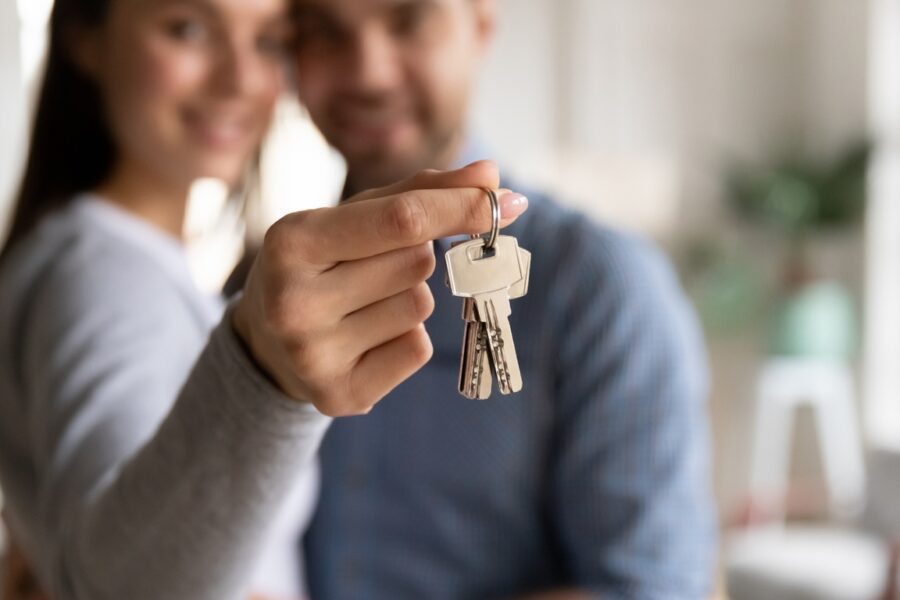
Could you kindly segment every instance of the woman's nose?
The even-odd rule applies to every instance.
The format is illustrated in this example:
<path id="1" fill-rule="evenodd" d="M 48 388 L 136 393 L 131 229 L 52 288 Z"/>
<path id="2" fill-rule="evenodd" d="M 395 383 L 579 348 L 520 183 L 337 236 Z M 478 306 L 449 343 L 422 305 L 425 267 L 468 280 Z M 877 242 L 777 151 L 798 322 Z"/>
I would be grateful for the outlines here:
<path id="1" fill-rule="evenodd" d="M 231 40 L 218 51 L 214 76 L 215 88 L 224 95 L 233 96 L 248 96 L 268 91 L 278 80 L 280 66 L 270 59 L 265 59 L 252 45 L 235 40 Z"/>

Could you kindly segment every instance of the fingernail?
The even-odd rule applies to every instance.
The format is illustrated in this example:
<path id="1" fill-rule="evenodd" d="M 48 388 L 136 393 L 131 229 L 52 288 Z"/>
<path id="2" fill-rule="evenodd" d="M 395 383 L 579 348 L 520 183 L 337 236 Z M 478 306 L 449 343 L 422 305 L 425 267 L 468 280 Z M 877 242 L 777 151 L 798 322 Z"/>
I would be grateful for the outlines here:
<path id="1" fill-rule="evenodd" d="M 521 215 L 528 208 L 528 199 L 524 195 L 513 192 L 504 192 L 499 199 L 502 218 L 507 219 Z"/>

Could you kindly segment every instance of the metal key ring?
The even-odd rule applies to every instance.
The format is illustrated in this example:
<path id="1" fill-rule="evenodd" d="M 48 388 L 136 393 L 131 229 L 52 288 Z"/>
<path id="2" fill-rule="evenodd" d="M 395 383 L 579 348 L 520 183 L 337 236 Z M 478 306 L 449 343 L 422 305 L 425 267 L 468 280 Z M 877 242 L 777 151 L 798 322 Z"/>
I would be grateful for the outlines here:
<path id="1" fill-rule="evenodd" d="M 489 188 L 482 188 L 488 195 L 491 203 L 492 217 L 492 227 L 485 245 L 485 250 L 493 250 L 499 231 L 501 216 L 499 201 L 496 191 Z"/>

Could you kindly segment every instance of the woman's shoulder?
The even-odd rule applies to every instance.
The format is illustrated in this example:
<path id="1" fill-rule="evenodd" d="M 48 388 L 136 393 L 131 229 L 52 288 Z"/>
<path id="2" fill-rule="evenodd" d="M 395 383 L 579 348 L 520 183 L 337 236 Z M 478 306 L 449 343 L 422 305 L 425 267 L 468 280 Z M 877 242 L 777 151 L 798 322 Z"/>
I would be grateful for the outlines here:
<path id="1" fill-rule="evenodd" d="M 99 222 L 83 202 L 75 200 L 68 206 L 47 217 L 28 235 L 12 248 L 0 267 L 0 289 L 5 290 L 0 302 L 0 319 L 23 319 L 26 312 L 41 307 L 47 307 L 52 311 L 83 313 L 93 307 L 140 306 L 150 311 L 169 310 L 182 299 L 179 282 L 159 259 L 123 232 Z"/>
<path id="2" fill-rule="evenodd" d="M 124 239 L 87 218 L 80 202 L 74 200 L 71 204 L 46 217 L 25 237 L 11 249 L 0 269 L 0 277 L 6 290 L 19 288 L 23 284 L 30 288 L 36 280 L 55 280 L 61 283 L 65 281 L 72 285 L 96 283 L 95 279 L 123 279 L 137 284 L 147 276 L 153 276 L 153 263 L 150 258 Z"/>

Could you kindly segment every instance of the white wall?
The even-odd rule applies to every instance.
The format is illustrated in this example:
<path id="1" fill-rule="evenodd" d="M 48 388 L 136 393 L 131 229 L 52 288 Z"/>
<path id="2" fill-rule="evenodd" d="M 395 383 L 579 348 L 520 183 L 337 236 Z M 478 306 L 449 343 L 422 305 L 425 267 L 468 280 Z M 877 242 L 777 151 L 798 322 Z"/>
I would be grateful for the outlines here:
<path id="1" fill-rule="evenodd" d="M 0 170 L 0 240 L 6 228 L 10 201 L 18 183 L 24 150 L 24 140 L 28 126 L 25 95 L 22 79 L 19 28 L 20 23 L 15 0 L 0 0 L 0 91 Z"/>
<path id="2" fill-rule="evenodd" d="M 870 436 L 881 446 L 900 447 L 900 305 L 900 5 L 894 0 L 873 0 L 871 54 L 871 75 L 870 96 L 872 133 L 878 144 L 876 159 L 870 174 L 870 206 L 867 226 L 868 274 L 866 340 L 866 377 L 867 405 L 866 422 Z"/>
<path id="3" fill-rule="evenodd" d="M 767 158 L 791 143 L 813 153 L 829 154 L 866 130 L 866 59 L 868 15 L 867 0 L 507 0 L 502 6 L 500 32 L 494 55 L 486 68 L 475 109 L 474 123 L 505 161 L 538 181 L 569 193 L 592 215 L 620 220 L 661 237 L 670 236 L 698 213 L 720 216 L 709 208 L 719 202 L 716 180 L 726 162 Z M 674 216 L 668 224 L 652 222 L 652 214 L 660 212 Z M 640 210 L 651 221 L 643 224 L 627 211 Z"/>

